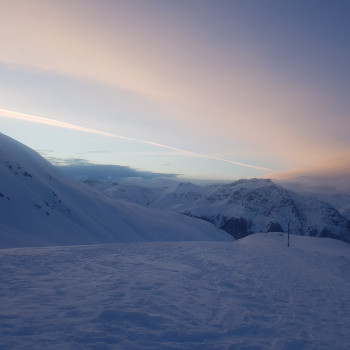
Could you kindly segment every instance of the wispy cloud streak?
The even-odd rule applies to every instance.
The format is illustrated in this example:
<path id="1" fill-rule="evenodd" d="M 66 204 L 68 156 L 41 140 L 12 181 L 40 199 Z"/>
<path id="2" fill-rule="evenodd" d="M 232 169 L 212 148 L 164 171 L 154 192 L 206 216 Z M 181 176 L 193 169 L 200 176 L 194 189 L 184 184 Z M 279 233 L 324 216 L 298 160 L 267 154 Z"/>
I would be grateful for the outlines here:
<path id="1" fill-rule="evenodd" d="M 158 147 L 164 149 L 173 151 L 181 155 L 191 157 L 215 160 L 235 165 L 266 171 L 273 172 L 277 170 L 275 170 L 263 167 L 245 163 L 235 161 L 211 155 L 208 155 L 190 151 L 175 147 L 137 138 L 125 136 L 107 132 L 89 128 L 48 118 L 37 116 L 27 114 L 0 108 L 0 116 L 8 118 L 13 119 L 21 120 L 29 122 L 43 124 L 55 127 L 63 128 L 98 135 L 119 139 L 132 142 L 145 144 Z"/>

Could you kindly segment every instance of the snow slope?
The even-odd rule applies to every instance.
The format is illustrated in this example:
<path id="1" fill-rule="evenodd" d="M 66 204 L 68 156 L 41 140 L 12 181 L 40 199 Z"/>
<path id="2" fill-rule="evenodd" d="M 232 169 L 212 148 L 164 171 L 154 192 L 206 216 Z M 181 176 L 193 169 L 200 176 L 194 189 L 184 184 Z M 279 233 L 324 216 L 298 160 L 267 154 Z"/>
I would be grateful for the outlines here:
<path id="1" fill-rule="evenodd" d="M 252 235 L 235 242 L 154 242 L 62 247 L 0 249 L 1 290 L 0 297 L 0 348 L 4 350 L 21 349 L 33 350 L 50 349 L 186 350 L 295 349 L 329 349 L 346 350 L 350 348 L 350 245 L 340 241 L 323 238 L 292 236 L 290 249 L 286 247 L 286 234 L 266 233 Z"/>
<path id="2" fill-rule="evenodd" d="M 216 229 L 211 225 L 205 224 L 199 220 L 191 220 L 178 214 L 141 207 L 130 203 L 122 203 L 106 197 L 67 177 L 35 152 L 27 147 L 0 133 L 0 248 L 11 247 L 105 243 L 124 241 L 186 240 L 231 240 L 225 233 Z"/>
<path id="3" fill-rule="evenodd" d="M 310 193 L 309 195 L 314 197 L 325 202 L 329 203 L 335 208 L 345 217 L 349 220 L 350 220 L 350 195 L 345 193 L 328 194 L 316 193 Z"/>

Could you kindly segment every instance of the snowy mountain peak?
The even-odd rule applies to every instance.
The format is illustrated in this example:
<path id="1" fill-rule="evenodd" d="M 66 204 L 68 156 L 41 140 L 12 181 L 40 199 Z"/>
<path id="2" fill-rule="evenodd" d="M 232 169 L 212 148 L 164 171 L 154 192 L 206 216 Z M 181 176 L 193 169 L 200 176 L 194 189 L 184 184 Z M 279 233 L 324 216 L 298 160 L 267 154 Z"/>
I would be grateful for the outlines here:
<path id="1" fill-rule="evenodd" d="M 181 182 L 178 186 L 176 190 L 177 193 L 196 192 L 197 192 L 201 190 L 201 187 L 190 182 Z"/>
<path id="2" fill-rule="evenodd" d="M 271 179 L 251 178 L 253 179 L 241 179 L 233 182 L 227 185 L 228 186 L 238 186 L 243 185 L 247 187 L 248 186 L 258 188 L 264 186 L 276 185 L 275 184 Z"/>

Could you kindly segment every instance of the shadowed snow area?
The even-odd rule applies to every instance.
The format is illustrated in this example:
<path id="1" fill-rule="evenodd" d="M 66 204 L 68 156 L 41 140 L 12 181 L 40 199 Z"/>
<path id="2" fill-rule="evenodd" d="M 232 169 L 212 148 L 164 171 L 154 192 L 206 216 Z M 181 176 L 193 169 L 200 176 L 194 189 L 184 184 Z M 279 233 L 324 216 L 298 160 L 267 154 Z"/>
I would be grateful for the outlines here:
<path id="1" fill-rule="evenodd" d="M 125 243 L 85 246 L 6 249 L 0 250 L 1 287 L 0 298 L 0 349 L 180 349 L 221 349 L 350 349 L 350 245 L 332 239 L 291 236 L 291 247 L 287 248 L 287 235 L 272 233 L 252 235 L 235 242 L 167 242 Z"/>

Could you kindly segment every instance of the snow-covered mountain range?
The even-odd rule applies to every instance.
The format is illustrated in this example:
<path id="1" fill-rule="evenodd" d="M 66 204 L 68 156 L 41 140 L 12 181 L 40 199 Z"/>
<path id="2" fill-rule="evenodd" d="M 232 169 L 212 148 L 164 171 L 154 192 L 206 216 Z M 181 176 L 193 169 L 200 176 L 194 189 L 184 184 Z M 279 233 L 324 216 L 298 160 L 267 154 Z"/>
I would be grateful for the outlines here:
<path id="1" fill-rule="evenodd" d="M 58 245 L 87 244 L 128 241 L 209 240 L 231 240 L 228 235 L 209 224 L 197 219 L 187 218 L 177 213 L 161 211 L 153 208 L 147 208 L 131 203 L 124 203 L 107 197 L 73 180 L 64 174 L 31 149 L 0 133 L 0 247 L 39 246 Z"/>
<path id="2" fill-rule="evenodd" d="M 111 181 L 99 181 L 81 176 L 79 181 L 90 186 L 85 186 L 67 176 L 31 149 L 0 133 L 0 247 L 7 247 L 48 245 L 86 244 L 127 241 L 184 240 L 226 240 L 231 238 L 222 232 L 225 231 L 237 239 L 256 232 L 289 231 L 293 234 L 328 237 L 350 242 L 350 223 L 346 213 L 349 208 L 348 195 L 341 195 L 329 197 L 313 194 L 301 194 L 286 189 L 270 180 L 264 179 L 241 180 L 226 184 L 217 184 L 202 186 L 187 182 L 156 186 L 154 181 L 150 186 L 127 183 L 118 183 Z"/>
<path id="3" fill-rule="evenodd" d="M 175 211 L 189 216 L 203 219 L 212 223 L 217 227 L 229 233 L 237 239 L 258 232 L 287 232 L 289 226 L 289 233 L 303 235 L 334 238 L 350 242 L 350 224 L 349 219 L 325 200 L 328 199 L 315 195 L 298 193 L 288 190 L 268 179 L 259 179 L 241 180 L 226 184 L 220 184 L 204 186 L 199 186 L 192 183 L 180 183 L 175 187 L 151 187 L 109 182 L 100 182 L 85 178 L 80 180 L 99 190 L 109 197 L 122 199 L 150 207 Z M 342 196 L 335 204 L 346 212 L 348 207 L 346 203 L 347 197 Z"/>

